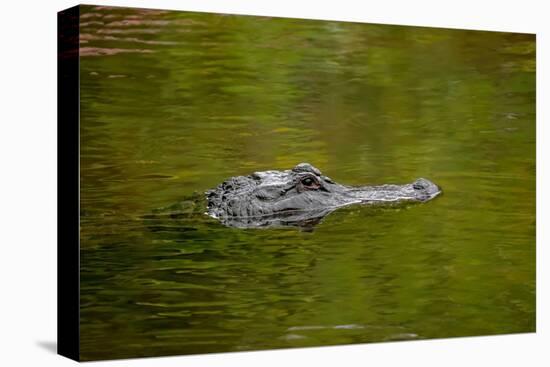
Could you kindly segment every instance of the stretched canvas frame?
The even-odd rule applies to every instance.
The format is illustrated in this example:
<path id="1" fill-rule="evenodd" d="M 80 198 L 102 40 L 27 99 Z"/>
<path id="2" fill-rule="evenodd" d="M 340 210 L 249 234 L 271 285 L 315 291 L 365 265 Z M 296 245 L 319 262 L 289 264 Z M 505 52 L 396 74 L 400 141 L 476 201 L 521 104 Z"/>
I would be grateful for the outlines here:
<path id="1" fill-rule="evenodd" d="M 104 37 L 103 40 L 115 42 L 118 36 L 116 32 L 100 32 L 94 35 L 83 37 L 81 28 L 83 9 L 85 13 L 87 23 L 96 21 L 93 5 L 80 5 L 60 12 L 58 16 L 58 353 L 74 360 L 91 360 L 117 358 L 171 355 L 178 354 L 177 347 L 166 348 L 162 346 L 143 353 L 133 355 L 129 352 L 110 354 L 104 351 L 100 354 L 82 354 L 81 281 L 82 283 L 81 252 L 81 218 L 86 209 L 81 206 L 82 186 L 81 164 L 82 144 L 88 144 L 81 139 L 81 108 L 84 103 L 81 98 L 81 57 L 88 57 L 116 55 L 122 58 L 126 50 L 114 47 L 110 48 L 89 47 L 86 42 Z M 488 330 L 479 334 L 475 332 L 454 334 L 452 330 L 440 337 L 447 337 L 467 335 L 486 335 L 515 332 L 535 332 L 534 285 L 534 249 L 535 245 L 534 230 L 534 184 L 535 172 L 529 168 L 532 162 L 517 162 L 521 167 L 525 166 L 525 180 L 532 189 L 520 198 L 528 203 L 519 209 L 530 231 L 526 236 L 527 240 L 521 250 L 527 252 L 519 274 L 509 275 L 515 289 L 501 289 L 493 296 L 502 298 L 503 304 L 518 308 L 515 312 L 519 318 L 516 324 L 500 328 L 498 324 L 478 330 Z M 519 85 L 513 93 L 521 94 L 526 101 L 526 107 L 517 108 L 521 112 L 504 112 L 501 119 L 512 123 L 518 119 L 525 122 L 527 129 L 513 125 L 501 127 L 497 123 L 501 136 L 519 131 L 527 136 L 524 149 L 531 153 L 534 163 L 534 104 L 527 104 L 535 98 L 534 81 L 529 77 L 517 77 L 513 82 Z M 535 35 L 510 34 L 510 59 L 502 63 L 501 67 L 512 72 L 534 74 L 535 46 Z M 313 344 L 289 344 L 293 340 L 298 341 L 308 338 L 300 334 L 320 330 L 355 330 L 359 336 L 362 330 L 379 327 L 355 322 L 351 319 L 349 323 L 327 323 L 330 325 L 296 325 L 287 328 L 288 333 L 280 337 L 291 347 L 308 346 Z M 275 346 L 265 346 L 261 343 L 236 347 L 205 348 L 192 352 L 189 348 L 183 349 L 186 341 L 182 341 L 182 354 L 237 351 L 242 350 L 274 349 L 286 344 L 280 343 Z M 142 39 L 131 36 L 122 36 L 128 42 L 134 42 L 146 45 L 165 45 L 172 48 L 174 41 L 154 38 L 155 32 L 144 32 L 153 36 Z M 393 331 L 394 339 L 382 337 L 367 341 L 405 340 L 414 339 L 420 336 L 414 333 Z M 234 19 L 259 19 L 263 22 L 277 22 L 281 19 L 228 15 Z M 338 339 L 332 341 L 320 338 L 316 346 L 346 344 Z M 292 127 L 286 126 L 270 130 L 271 134 L 294 133 Z M 521 251 L 504 246 L 498 250 L 505 252 L 502 258 L 509 262 L 514 262 L 506 251 Z M 301 20 L 310 24 L 326 22 L 328 28 L 335 24 L 347 24 L 343 22 L 309 21 Z M 143 19 L 129 17 L 119 22 L 126 24 L 143 21 Z M 147 54 L 151 51 L 144 47 L 135 47 L 132 52 Z M 336 67 L 338 60 L 327 60 L 326 68 Z M 114 73 L 105 77 L 115 80 L 127 76 Z M 149 23 L 161 26 L 169 21 L 156 19 Z M 450 88 L 460 89 L 459 83 L 449 80 Z M 301 162 L 293 161 L 292 167 L 282 165 L 276 169 L 289 169 Z M 237 93 L 256 93 L 252 87 L 249 92 L 244 88 Z M 361 337 L 346 339 L 358 342 L 366 342 Z M 146 179 L 165 178 L 156 176 L 152 172 Z M 231 175 L 227 174 L 212 184 L 220 182 Z M 245 175 L 248 171 L 244 170 L 232 176 Z M 250 231 L 249 227 L 230 230 Z M 109 11 L 110 8 L 99 7 L 100 11 Z M 399 27 L 405 34 L 409 27 Z M 458 270 L 446 268 L 449 274 Z M 96 76 L 93 71 L 84 77 Z M 484 134 L 488 131 L 482 130 L 474 134 Z M 144 214 L 142 219 L 149 220 L 148 214 Z M 207 207 L 195 209 L 206 212 Z M 428 40 L 418 39 L 419 44 Z M 523 283 L 516 279 L 527 279 Z M 440 255 L 445 258 L 445 253 L 441 251 Z M 503 237 L 503 243 L 510 238 Z M 205 186 L 204 191 L 213 187 Z M 173 14 L 186 12 L 166 12 Z M 251 132 L 241 132 L 243 136 Z M 448 195 L 452 197 L 452 187 Z M 470 262 L 475 263 L 475 255 Z M 213 345 L 217 341 L 213 335 Z M 478 316 L 472 311 L 473 318 Z M 211 225 L 218 224 L 213 220 Z M 443 193 L 447 188 L 443 185 Z M 503 88 L 509 88 L 506 83 Z M 182 32 L 182 39 L 186 35 Z M 303 41 L 314 42 L 309 39 Z M 305 229 L 312 230 L 312 226 Z M 235 121 L 238 117 L 232 116 Z M 391 75 L 385 76 L 391 79 Z"/>

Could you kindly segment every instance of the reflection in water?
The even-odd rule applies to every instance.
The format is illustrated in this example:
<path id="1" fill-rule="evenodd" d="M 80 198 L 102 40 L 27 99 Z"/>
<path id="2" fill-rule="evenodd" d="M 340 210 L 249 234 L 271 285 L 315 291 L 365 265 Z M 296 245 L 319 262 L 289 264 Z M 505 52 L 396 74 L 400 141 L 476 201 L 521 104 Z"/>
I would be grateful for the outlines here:
<path id="1" fill-rule="evenodd" d="M 250 17 L 83 6 L 81 16 L 81 348 L 83 359 L 114 358 L 228 351 L 534 331 L 535 322 L 535 43 L 532 35 Z M 418 177 L 428 177 L 445 189 L 445 195 L 425 205 L 387 210 L 350 206 L 330 214 L 311 232 L 290 228 L 248 229 L 227 228 L 206 215 L 204 192 L 231 176 L 294 166 L 303 161 L 323 168 L 323 173 L 351 185 L 411 182 Z"/>

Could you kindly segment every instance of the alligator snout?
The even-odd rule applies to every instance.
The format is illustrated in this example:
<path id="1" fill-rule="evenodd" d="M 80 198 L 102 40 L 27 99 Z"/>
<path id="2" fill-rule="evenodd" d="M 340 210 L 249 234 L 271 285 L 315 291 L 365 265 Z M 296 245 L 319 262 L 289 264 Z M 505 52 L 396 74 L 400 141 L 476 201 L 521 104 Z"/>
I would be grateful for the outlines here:
<path id="1" fill-rule="evenodd" d="M 422 201 L 426 201 L 431 199 L 435 197 L 441 193 L 441 189 L 437 185 L 432 182 L 428 180 L 423 178 L 419 178 L 411 184 L 416 193 L 418 199 Z"/>

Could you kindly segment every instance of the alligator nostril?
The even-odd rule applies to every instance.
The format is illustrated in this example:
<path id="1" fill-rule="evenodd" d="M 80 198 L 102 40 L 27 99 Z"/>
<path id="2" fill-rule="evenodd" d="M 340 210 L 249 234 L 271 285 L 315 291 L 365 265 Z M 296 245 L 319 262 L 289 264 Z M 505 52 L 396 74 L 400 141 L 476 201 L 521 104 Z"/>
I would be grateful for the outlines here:
<path id="1" fill-rule="evenodd" d="M 417 199 L 424 201 L 429 200 L 441 193 L 441 189 L 436 185 L 432 182 L 428 180 L 423 178 L 418 178 L 412 185 L 413 189 L 416 190 Z"/>
<path id="2" fill-rule="evenodd" d="M 423 190 L 427 189 L 430 185 L 430 182 L 422 178 L 418 179 L 412 184 L 412 185 L 415 190 Z"/>

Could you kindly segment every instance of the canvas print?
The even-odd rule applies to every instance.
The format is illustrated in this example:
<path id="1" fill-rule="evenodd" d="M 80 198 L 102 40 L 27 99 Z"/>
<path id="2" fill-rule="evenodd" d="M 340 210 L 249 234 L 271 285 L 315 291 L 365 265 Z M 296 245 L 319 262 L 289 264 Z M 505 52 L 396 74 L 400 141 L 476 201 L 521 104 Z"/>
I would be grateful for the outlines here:
<path id="1" fill-rule="evenodd" d="M 71 211 L 76 224 L 60 228 L 61 234 L 73 227 L 78 239 L 59 243 L 60 254 L 77 254 L 70 260 L 59 263 L 78 272 L 59 281 L 72 282 L 71 300 L 60 300 L 61 320 L 75 327 L 71 339 L 61 335 L 59 344 L 75 343 L 73 359 L 94 360 L 226 352 L 535 332 L 535 35 L 497 32 L 82 5 L 60 15 L 60 82 L 60 131 L 75 131 L 69 138 L 60 137 L 60 145 L 73 143 L 75 150 L 60 157 L 60 170 L 75 166 L 78 213 Z"/>

